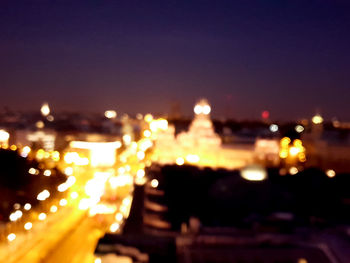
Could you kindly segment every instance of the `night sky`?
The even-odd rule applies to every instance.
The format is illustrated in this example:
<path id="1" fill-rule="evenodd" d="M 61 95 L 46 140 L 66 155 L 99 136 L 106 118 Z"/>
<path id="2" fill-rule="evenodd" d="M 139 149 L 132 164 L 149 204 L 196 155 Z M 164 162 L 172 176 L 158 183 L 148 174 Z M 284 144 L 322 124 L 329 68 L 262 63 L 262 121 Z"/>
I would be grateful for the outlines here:
<path id="1" fill-rule="evenodd" d="M 115 109 L 119 112 L 140 113 L 167 113 L 174 103 L 180 103 L 183 114 L 190 115 L 194 103 L 198 98 L 205 97 L 211 102 L 214 117 L 258 118 L 262 110 L 270 110 L 272 119 L 294 119 L 311 116 L 318 110 L 327 118 L 337 117 L 350 121 L 350 2 L 346 0 L 312 1 L 303 0 L 279 1 L 220 0 L 204 1 L 140 1 L 94 0 L 53 1 L 47 0 L 25 1 L 1 0 L 0 5 L 0 69 L 1 109 L 5 106 L 15 110 L 38 110 L 43 101 L 48 101 L 54 111 L 65 111 L 102 112 L 107 109 Z"/>

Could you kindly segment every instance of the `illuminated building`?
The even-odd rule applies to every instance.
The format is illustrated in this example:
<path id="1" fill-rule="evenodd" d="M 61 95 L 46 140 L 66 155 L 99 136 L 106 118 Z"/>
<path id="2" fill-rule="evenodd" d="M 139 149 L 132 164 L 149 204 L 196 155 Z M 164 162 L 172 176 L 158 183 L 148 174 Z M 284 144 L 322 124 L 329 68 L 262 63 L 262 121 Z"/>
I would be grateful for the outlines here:
<path id="1" fill-rule="evenodd" d="M 175 137 L 175 129 L 171 124 L 166 130 L 158 132 L 154 151 L 153 160 L 161 164 L 175 164 L 180 157 L 188 163 L 200 166 L 217 167 L 221 167 L 231 169 L 242 167 L 253 162 L 255 153 L 254 152 L 254 145 L 227 145 L 223 144 L 219 135 L 215 133 L 212 121 L 210 117 L 211 107 L 206 99 L 202 99 L 195 105 L 194 110 L 195 116 L 187 132 L 182 132 Z"/>

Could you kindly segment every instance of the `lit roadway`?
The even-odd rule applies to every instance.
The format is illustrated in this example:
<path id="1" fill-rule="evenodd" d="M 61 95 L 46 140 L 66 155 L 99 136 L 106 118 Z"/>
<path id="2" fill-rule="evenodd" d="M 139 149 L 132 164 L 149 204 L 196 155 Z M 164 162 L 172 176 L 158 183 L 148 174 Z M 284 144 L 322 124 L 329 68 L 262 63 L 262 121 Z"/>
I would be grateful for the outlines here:
<path id="1" fill-rule="evenodd" d="M 11 263 L 57 263 L 67 262 L 74 263 L 94 263 L 93 253 L 99 238 L 105 233 L 113 219 L 107 215 L 97 215 L 90 217 L 87 210 L 78 209 L 80 198 L 73 200 L 68 198 L 68 205 L 60 208 L 56 213 L 48 215 L 47 219 L 43 222 L 34 223 L 31 232 L 26 235 L 18 235 L 18 238 L 6 248 L 0 248 L 0 262 L 5 261 Z M 91 179 L 92 175 L 98 169 L 76 167 L 74 170 L 74 175 L 77 179 L 76 184 L 72 187 L 71 191 L 77 191 L 82 196 L 84 191 L 84 186 L 87 180 Z"/>

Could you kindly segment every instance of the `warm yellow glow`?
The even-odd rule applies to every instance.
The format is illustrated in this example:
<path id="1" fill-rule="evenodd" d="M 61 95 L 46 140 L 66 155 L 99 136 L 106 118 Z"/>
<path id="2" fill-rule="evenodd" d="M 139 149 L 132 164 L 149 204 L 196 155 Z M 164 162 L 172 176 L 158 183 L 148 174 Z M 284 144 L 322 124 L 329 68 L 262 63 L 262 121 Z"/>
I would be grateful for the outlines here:
<path id="1" fill-rule="evenodd" d="M 11 241 L 15 240 L 16 236 L 14 233 L 10 233 L 7 237 L 8 241 L 13 242 Z"/>
<path id="2" fill-rule="evenodd" d="M 184 164 L 185 161 L 184 160 L 182 157 L 178 157 L 176 160 L 176 164 L 180 166 Z"/>
<path id="3" fill-rule="evenodd" d="M 11 213 L 9 217 L 10 221 L 16 221 L 22 217 L 23 213 L 19 210 L 16 211 L 12 213 Z"/>
<path id="4" fill-rule="evenodd" d="M 43 174 L 45 176 L 49 177 L 51 175 L 51 171 L 49 170 L 45 170 Z"/>
<path id="5" fill-rule="evenodd" d="M 120 212 L 116 214 L 115 218 L 117 221 L 118 222 L 122 221 L 123 219 L 123 217 L 122 212 L 121 214 Z"/>
<path id="6" fill-rule="evenodd" d="M 262 167 L 257 165 L 253 165 L 245 167 L 241 171 L 241 176 L 245 179 L 251 181 L 261 181 L 266 179 L 267 178 L 267 174 L 266 170 Z"/>
<path id="7" fill-rule="evenodd" d="M 37 172 L 38 171 L 34 168 L 30 168 L 28 171 L 29 174 L 35 175 Z"/>
<path id="8" fill-rule="evenodd" d="M 27 222 L 24 226 L 25 231 L 26 230 L 30 230 L 32 227 L 32 223 L 31 222 Z"/>
<path id="9" fill-rule="evenodd" d="M 69 176 L 73 174 L 73 168 L 71 167 L 67 167 L 66 169 L 65 167 L 64 173 L 68 176 Z"/>
<path id="10" fill-rule="evenodd" d="M 44 213 L 40 213 L 38 217 L 38 219 L 42 221 L 46 219 L 47 215 Z"/>
<path id="11" fill-rule="evenodd" d="M 17 150 L 17 146 L 15 145 L 11 145 L 10 148 L 10 150 L 15 151 Z"/>
<path id="12" fill-rule="evenodd" d="M 299 133 L 302 133 L 304 131 L 304 127 L 302 125 L 298 125 L 295 127 L 295 131 Z"/>
<path id="13" fill-rule="evenodd" d="M 117 171 L 119 175 L 120 174 L 124 174 L 126 171 L 127 170 L 123 167 L 119 167 Z"/>
<path id="14" fill-rule="evenodd" d="M 289 152 L 291 156 L 295 156 L 299 154 L 298 153 L 300 152 L 300 149 L 297 147 L 290 147 Z"/>
<path id="15" fill-rule="evenodd" d="M 153 116 L 150 114 L 146 114 L 144 118 L 145 121 L 149 123 L 153 120 Z"/>
<path id="16" fill-rule="evenodd" d="M 54 213 L 57 212 L 58 209 L 57 206 L 53 205 L 50 207 L 50 212 Z"/>
<path id="17" fill-rule="evenodd" d="M 111 119 L 116 118 L 117 116 L 117 112 L 113 110 L 106 110 L 104 114 L 106 118 Z"/>
<path id="18" fill-rule="evenodd" d="M 51 155 L 53 160 L 56 161 L 56 162 L 60 160 L 60 153 L 57 151 L 53 151 Z"/>
<path id="19" fill-rule="evenodd" d="M 10 135 L 7 131 L 3 130 L 0 130 L 0 142 L 3 143 L 7 143 L 10 136 Z"/>
<path id="20" fill-rule="evenodd" d="M 43 149 L 39 149 L 36 154 L 36 158 L 39 160 L 43 160 L 41 159 L 45 158 L 45 151 Z"/>
<path id="21" fill-rule="evenodd" d="M 39 130 L 40 129 L 44 128 L 45 124 L 44 126 L 44 122 L 41 121 L 37 121 L 39 122 L 36 122 L 36 126 Z"/>
<path id="22" fill-rule="evenodd" d="M 211 111 L 211 107 L 208 105 L 204 105 L 202 108 L 202 110 L 203 114 L 208 115 Z"/>
<path id="23" fill-rule="evenodd" d="M 114 232 L 118 231 L 118 230 L 120 227 L 121 226 L 117 223 L 113 223 L 110 227 L 110 232 L 114 233 Z"/>
<path id="24" fill-rule="evenodd" d="M 139 169 L 137 172 L 137 177 L 141 178 L 145 176 L 145 171 L 143 169 Z"/>
<path id="25" fill-rule="evenodd" d="M 152 181 L 151 179 L 151 187 L 156 188 L 158 187 L 159 183 L 157 179 L 153 179 Z"/>
<path id="26" fill-rule="evenodd" d="M 297 168 L 296 167 L 292 167 L 289 169 L 289 173 L 292 175 L 294 175 L 298 173 L 299 172 Z"/>
<path id="27" fill-rule="evenodd" d="M 151 140 L 147 139 L 143 139 L 141 140 L 140 140 L 139 144 L 140 144 L 139 146 L 140 150 L 145 151 L 153 146 L 153 144 Z"/>
<path id="28" fill-rule="evenodd" d="M 26 203 L 24 206 L 24 210 L 29 211 L 31 208 L 32 207 L 30 203 Z"/>
<path id="29" fill-rule="evenodd" d="M 313 116 L 312 121 L 314 124 L 321 124 L 323 121 L 323 119 L 321 115 L 317 114 L 318 115 Z"/>
<path id="30" fill-rule="evenodd" d="M 198 163 L 200 159 L 198 155 L 190 154 L 186 156 L 186 161 L 189 163 L 193 164 Z"/>
<path id="31" fill-rule="evenodd" d="M 197 104 L 198 105 L 195 105 L 194 109 L 194 113 L 197 114 L 197 115 L 202 113 L 203 111 L 203 110 L 202 106 Z"/>
<path id="32" fill-rule="evenodd" d="M 308 263 L 308 261 L 306 259 L 302 258 L 298 259 L 298 262 L 296 263 Z"/>
<path id="33" fill-rule="evenodd" d="M 305 152 L 304 154 L 303 152 L 299 154 L 298 157 L 300 162 L 306 162 L 306 157 Z"/>
<path id="34" fill-rule="evenodd" d="M 335 177 L 336 176 L 336 172 L 334 170 L 330 169 L 326 171 L 326 175 L 331 178 Z"/>
<path id="35" fill-rule="evenodd" d="M 76 152 L 67 152 L 64 156 L 64 161 L 68 164 L 73 164 L 71 163 L 75 162 L 76 159 L 79 158 L 79 154 Z"/>
<path id="36" fill-rule="evenodd" d="M 27 157 L 31 150 L 32 149 L 28 146 L 26 146 L 22 148 L 21 155 L 23 157 Z"/>
<path id="37" fill-rule="evenodd" d="M 70 195 L 72 199 L 75 199 L 79 197 L 77 196 L 79 196 L 77 192 L 72 192 Z"/>
<path id="38" fill-rule="evenodd" d="M 94 261 L 94 263 L 102 263 L 102 262 L 101 258 L 96 258 Z"/>
<path id="39" fill-rule="evenodd" d="M 60 206 L 66 206 L 68 202 L 67 201 L 66 199 L 61 199 L 59 203 Z"/>
<path id="40" fill-rule="evenodd" d="M 288 157 L 288 150 L 284 149 L 282 149 L 279 154 L 280 158 L 284 159 Z"/>
<path id="41" fill-rule="evenodd" d="M 139 151 L 138 153 L 137 151 L 137 157 L 139 160 L 143 160 L 145 157 L 145 153 L 143 151 Z"/>
<path id="42" fill-rule="evenodd" d="M 41 108 L 41 114 L 46 117 L 47 116 L 50 114 L 50 109 L 48 103 L 43 103 L 42 107 Z"/>
<path id="43" fill-rule="evenodd" d="M 147 130 L 144 130 L 143 134 L 145 138 L 146 137 L 147 138 L 151 136 L 151 131 Z"/>
<path id="44" fill-rule="evenodd" d="M 37 195 L 37 200 L 42 201 L 43 201 L 50 197 L 50 192 L 48 190 L 44 190 Z"/>
<path id="45" fill-rule="evenodd" d="M 68 189 L 68 185 L 65 183 L 61 183 L 63 184 L 58 185 L 57 189 L 59 192 L 63 192 L 67 190 Z"/>
<path id="46" fill-rule="evenodd" d="M 282 147 L 288 147 L 288 146 L 291 141 L 292 140 L 288 137 L 285 137 L 281 139 L 280 143 Z"/>
<path id="47" fill-rule="evenodd" d="M 128 134 L 124 134 L 122 138 L 125 145 L 130 145 L 130 144 L 132 140 L 130 135 Z"/>
<path id="48" fill-rule="evenodd" d="M 82 210 L 86 210 L 90 207 L 91 203 L 90 199 L 86 198 L 85 198 L 81 199 L 81 200 L 79 204 L 79 209 Z"/>

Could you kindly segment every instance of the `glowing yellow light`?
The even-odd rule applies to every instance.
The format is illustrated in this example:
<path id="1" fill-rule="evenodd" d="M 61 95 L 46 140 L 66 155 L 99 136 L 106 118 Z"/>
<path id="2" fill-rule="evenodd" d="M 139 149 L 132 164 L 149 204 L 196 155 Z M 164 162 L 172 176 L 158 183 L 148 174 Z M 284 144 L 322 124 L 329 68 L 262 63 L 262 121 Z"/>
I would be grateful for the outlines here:
<path id="1" fill-rule="evenodd" d="M 21 155 L 23 157 L 27 157 L 31 150 L 32 149 L 28 146 L 26 146 L 22 148 Z"/>
<path id="2" fill-rule="evenodd" d="M 37 121 L 39 122 L 36 122 L 36 126 L 39 130 L 40 129 L 44 128 L 45 124 L 44 126 L 44 122 L 41 121 Z"/>
<path id="3" fill-rule="evenodd" d="M 24 226 L 25 231 L 26 230 L 30 230 L 32 227 L 32 223 L 31 222 L 27 222 Z"/>
<path id="4" fill-rule="evenodd" d="M 137 151 L 137 157 L 139 160 L 143 160 L 145 157 L 145 153 L 143 151 L 139 151 L 138 153 Z"/>
<path id="5" fill-rule="evenodd" d="M 18 210 L 13 213 L 11 213 L 9 217 L 10 221 L 16 221 L 22 217 L 23 213 L 19 210 Z"/>
<path id="6" fill-rule="evenodd" d="M 295 139 L 293 142 L 294 146 L 297 147 L 302 147 L 302 141 L 299 139 Z"/>
<path id="7" fill-rule="evenodd" d="M 46 219 L 47 215 L 44 213 L 40 213 L 38 217 L 38 219 L 42 221 Z"/>
<path id="8" fill-rule="evenodd" d="M 290 147 L 289 152 L 291 155 L 292 156 L 296 156 L 300 151 L 301 150 L 297 147 Z"/>
<path id="9" fill-rule="evenodd" d="M 44 190 L 37 195 L 37 200 L 42 201 L 46 200 L 48 197 L 49 199 L 50 193 L 48 190 Z"/>
<path id="10" fill-rule="evenodd" d="M 79 196 L 77 192 L 72 192 L 71 194 L 71 198 L 74 199 L 78 198 L 78 196 Z"/>
<path id="11" fill-rule="evenodd" d="M 10 148 L 10 150 L 15 151 L 17 150 L 17 146 L 15 145 L 11 145 Z"/>
<path id="12" fill-rule="evenodd" d="M 106 118 L 111 119 L 116 118 L 117 116 L 117 112 L 113 110 L 106 110 L 104 114 Z"/>
<path id="13" fill-rule="evenodd" d="M 24 206 L 24 208 L 26 211 L 30 210 L 32 206 L 31 205 L 30 203 L 26 203 Z"/>
<path id="14" fill-rule="evenodd" d="M 69 176 L 73 174 L 73 168 L 71 167 L 67 167 L 66 169 L 65 167 L 64 173 L 68 176 Z"/>
<path id="15" fill-rule="evenodd" d="M 67 201 L 66 199 L 61 199 L 59 203 L 60 206 L 66 206 L 68 202 Z"/>
<path id="16" fill-rule="evenodd" d="M 176 164 L 180 166 L 184 164 L 185 161 L 184 160 L 182 157 L 178 157 L 176 160 Z"/>
<path id="17" fill-rule="evenodd" d="M 60 153 L 57 151 L 53 151 L 51 155 L 53 160 L 56 161 L 56 162 L 60 160 Z"/>
<path id="18" fill-rule="evenodd" d="M 102 262 L 101 258 L 96 258 L 94 261 L 94 263 L 102 263 Z"/>
<path id="19" fill-rule="evenodd" d="M 151 179 L 151 187 L 156 188 L 158 187 L 159 183 L 157 179 L 153 179 L 152 181 Z"/>
<path id="20" fill-rule="evenodd" d="M 54 213 L 57 212 L 58 209 L 57 206 L 53 205 L 50 207 L 50 212 Z"/>
<path id="21" fill-rule="evenodd" d="M 302 133 L 304 131 L 304 127 L 302 125 L 298 125 L 295 127 L 295 131 L 299 133 Z"/>
<path id="22" fill-rule="evenodd" d="M 299 161 L 302 162 L 306 162 L 306 157 L 305 153 L 301 152 L 298 156 L 299 157 Z"/>
<path id="23" fill-rule="evenodd" d="M 76 177 L 74 176 L 70 176 L 66 179 L 68 180 L 65 182 L 68 186 L 69 187 L 71 187 L 76 181 Z"/>
<path id="24" fill-rule="evenodd" d="M 146 114 L 144 118 L 145 121 L 149 123 L 153 120 L 153 116 L 150 114 Z"/>
<path id="25" fill-rule="evenodd" d="M 289 169 L 289 173 L 292 175 L 294 175 L 298 173 L 299 172 L 297 168 L 296 167 L 292 167 Z"/>
<path id="26" fill-rule="evenodd" d="M 45 156 L 45 151 L 43 149 L 39 149 L 36 154 L 36 158 L 39 160 L 43 159 Z"/>
<path id="27" fill-rule="evenodd" d="M 123 167 L 119 167 L 117 171 L 118 171 L 118 174 L 124 174 L 126 171 L 127 170 Z"/>
<path id="28" fill-rule="evenodd" d="M 288 146 L 291 141 L 292 140 L 288 137 L 285 137 L 281 139 L 280 144 L 282 147 L 288 147 Z"/>
<path id="29" fill-rule="evenodd" d="M 123 217 L 122 212 L 121 214 L 120 212 L 116 214 L 115 218 L 117 221 L 118 222 L 122 221 L 123 219 Z"/>
<path id="30" fill-rule="evenodd" d="M 11 241 L 15 240 L 16 236 L 14 233 L 10 233 L 7 237 L 8 241 L 13 242 Z"/>
<path id="31" fill-rule="evenodd" d="M 190 154 L 186 156 L 186 161 L 190 163 L 198 163 L 200 159 L 198 155 Z"/>
<path id="32" fill-rule="evenodd" d="M 50 109 L 48 103 L 43 103 L 43 105 L 41 107 L 41 111 L 42 115 L 46 117 L 47 116 L 50 114 Z"/>
<path id="33" fill-rule="evenodd" d="M 34 168 L 30 168 L 28 171 L 29 174 L 35 175 L 37 172 L 38 171 Z"/>
<path id="34" fill-rule="evenodd" d="M 120 228 L 120 225 L 117 223 L 113 223 L 110 227 L 110 231 L 114 233 L 115 232 Z"/>
<path id="35" fill-rule="evenodd" d="M 326 171 L 326 175 L 331 178 L 335 177 L 336 176 L 336 172 L 334 170 L 330 169 Z"/>
<path id="36" fill-rule="evenodd" d="M 322 115 L 321 117 L 318 113 L 317 115 L 313 116 L 312 121 L 314 124 L 321 124 L 323 121 Z"/>
<path id="37" fill-rule="evenodd" d="M 131 141 L 131 136 L 128 134 L 124 134 L 122 138 L 124 143 L 126 144 L 124 145 L 130 145 Z"/>
<path id="38" fill-rule="evenodd" d="M 266 179 L 267 178 L 267 174 L 266 170 L 262 167 L 257 165 L 252 165 L 246 167 L 241 170 L 241 174 L 242 178 L 243 178 L 250 181 L 261 181 Z"/>
<path id="39" fill-rule="evenodd" d="M 82 210 L 87 210 L 90 206 L 91 204 L 90 199 L 84 198 L 82 199 L 81 200 L 79 204 L 79 209 Z"/>
<path id="40" fill-rule="evenodd" d="M 49 177 L 51 175 L 51 171 L 49 170 L 45 170 L 43 174 L 45 176 Z"/>
<path id="41" fill-rule="evenodd" d="M 9 139 L 10 135 L 7 131 L 3 130 L 0 130 L 0 142 L 5 143 L 7 143 L 8 139 Z"/>
<path id="42" fill-rule="evenodd" d="M 308 263 L 308 261 L 306 259 L 302 258 L 298 259 L 298 262 L 296 263 Z"/>
<path id="43" fill-rule="evenodd" d="M 143 134 L 145 138 L 146 137 L 147 138 L 151 136 L 151 131 L 147 130 L 144 130 Z"/>
<path id="44" fill-rule="evenodd" d="M 195 105 L 194 109 L 194 113 L 197 114 L 197 115 L 202 113 L 203 111 L 203 109 L 201 105 Z"/>
<path id="45" fill-rule="evenodd" d="M 57 188 L 57 189 L 59 192 L 63 192 L 67 190 L 68 189 L 68 185 L 65 183 L 60 184 Z"/>
<path id="46" fill-rule="evenodd" d="M 204 105 L 202 108 L 202 110 L 203 114 L 208 115 L 211 111 L 211 107 L 208 105 Z"/>
<path id="47" fill-rule="evenodd" d="M 137 175 L 135 175 L 139 178 L 141 178 L 145 176 L 145 171 L 143 169 L 139 169 L 137 172 Z"/>

